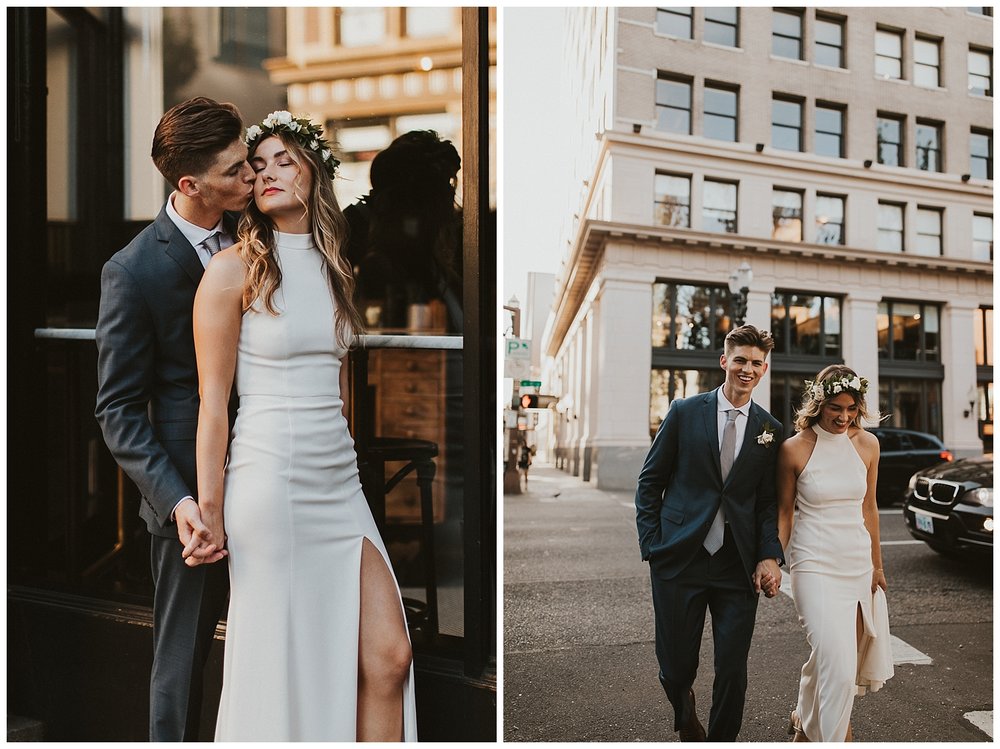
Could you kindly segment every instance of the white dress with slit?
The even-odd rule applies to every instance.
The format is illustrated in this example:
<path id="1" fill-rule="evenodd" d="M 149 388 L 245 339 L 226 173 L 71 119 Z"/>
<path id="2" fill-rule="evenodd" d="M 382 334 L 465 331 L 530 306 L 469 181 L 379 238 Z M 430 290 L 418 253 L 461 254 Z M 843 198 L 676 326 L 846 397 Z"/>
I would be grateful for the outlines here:
<path id="1" fill-rule="evenodd" d="M 225 647 L 224 679 L 215 740 L 292 741 L 356 741 L 361 552 L 364 539 L 369 539 L 389 566 L 389 558 L 361 489 L 353 442 L 343 415 L 339 383 L 340 358 L 345 354 L 334 336 L 334 304 L 322 266 L 322 257 L 309 236 L 277 233 L 277 256 L 283 279 L 274 299 L 280 315 L 251 309 L 242 318 L 236 369 L 236 385 L 240 400 L 225 476 L 224 515 L 228 539 L 231 592 Z M 417 740 L 412 666 L 403 692 L 404 739 Z"/>
<path id="2" fill-rule="evenodd" d="M 806 466 L 798 478 L 793 528 L 787 552 L 795 607 L 812 651 L 801 671 L 797 709 L 806 737 L 811 741 L 844 741 L 856 694 L 876 690 L 881 684 L 861 675 L 856 627 L 857 613 L 860 605 L 867 639 L 878 635 L 888 640 L 887 617 L 877 625 L 873 615 L 871 537 L 863 522 L 862 505 L 867 487 L 867 469 L 847 433 L 835 435 L 814 424 L 817 441 Z"/>

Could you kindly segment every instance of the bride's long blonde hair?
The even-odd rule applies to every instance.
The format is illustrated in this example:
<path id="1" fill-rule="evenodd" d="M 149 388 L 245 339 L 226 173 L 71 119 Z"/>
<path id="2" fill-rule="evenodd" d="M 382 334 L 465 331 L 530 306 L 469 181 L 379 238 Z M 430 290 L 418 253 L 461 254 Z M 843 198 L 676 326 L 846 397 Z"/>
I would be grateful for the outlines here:
<path id="1" fill-rule="evenodd" d="M 353 346 L 354 336 L 364 333 L 364 321 L 354 302 L 355 281 L 351 267 L 344 256 L 349 226 L 337 202 L 333 189 L 333 181 L 328 176 L 319 154 L 299 145 L 295 138 L 279 132 L 273 135 L 281 140 L 291 159 L 299 168 L 294 195 L 301 204 L 305 215 L 309 216 L 312 237 L 324 260 L 323 265 L 335 304 L 335 333 L 338 344 L 347 349 Z M 237 233 L 242 244 L 239 252 L 247 267 L 242 299 L 243 312 L 249 311 L 259 299 L 268 313 L 277 315 L 278 311 L 274 304 L 274 295 L 281 283 L 281 270 L 276 261 L 274 227 L 272 220 L 260 211 L 255 201 L 251 201 L 240 217 Z M 302 163 L 308 164 L 309 184 L 300 186 L 303 175 Z M 259 138 L 248 155 L 249 160 L 265 138 Z"/>

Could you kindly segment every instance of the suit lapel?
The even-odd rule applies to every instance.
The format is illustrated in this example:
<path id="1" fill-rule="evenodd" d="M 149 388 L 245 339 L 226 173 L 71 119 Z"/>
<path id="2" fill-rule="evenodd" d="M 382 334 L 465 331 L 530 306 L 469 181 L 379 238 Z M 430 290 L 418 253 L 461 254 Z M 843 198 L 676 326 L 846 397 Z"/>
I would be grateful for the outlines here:
<path id="1" fill-rule="evenodd" d="M 705 401 L 703 408 L 703 414 L 708 444 L 708 452 L 712 457 L 717 476 L 721 477 L 721 467 L 719 445 L 718 420 L 718 405 L 717 390 L 706 394 Z"/>
<path id="2" fill-rule="evenodd" d="M 158 240 L 163 243 L 166 254 L 179 264 L 189 277 L 194 281 L 195 285 L 199 284 L 204 272 L 204 268 L 195 250 L 166 214 L 165 207 L 157 217 L 155 223 Z"/>
<path id="3" fill-rule="evenodd" d="M 728 477 L 727 482 L 734 476 L 751 451 L 753 442 L 755 442 L 761 428 L 761 420 L 757 404 L 751 404 L 748 415 L 746 428 L 740 450 Z"/>

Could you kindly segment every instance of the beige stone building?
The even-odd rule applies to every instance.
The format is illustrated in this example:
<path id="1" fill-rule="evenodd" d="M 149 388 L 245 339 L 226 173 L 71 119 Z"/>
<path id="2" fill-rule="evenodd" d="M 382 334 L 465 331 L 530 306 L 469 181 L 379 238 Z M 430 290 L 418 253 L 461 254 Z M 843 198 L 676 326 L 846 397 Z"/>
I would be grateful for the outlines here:
<path id="1" fill-rule="evenodd" d="M 672 400 L 714 388 L 723 378 L 717 359 L 733 313 L 728 279 L 740 265 L 751 267 L 745 321 L 772 329 L 778 345 L 755 399 L 787 425 L 804 379 L 831 362 L 846 362 L 872 381 L 868 404 L 889 415 L 886 424 L 936 434 L 960 456 L 992 447 L 992 13 L 990 8 L 583 8 L 569 12 L 567 64 L 575 95 L 567 99 L 567 132 L 574 142 L 573 215 L 565 227 L 566 249 L 543 347 L 551 359 L 548 379 L 571 407 L 559 415 L 555 436 L 566 468 L 607 488 L 631 489 L 658 423 Z"/>

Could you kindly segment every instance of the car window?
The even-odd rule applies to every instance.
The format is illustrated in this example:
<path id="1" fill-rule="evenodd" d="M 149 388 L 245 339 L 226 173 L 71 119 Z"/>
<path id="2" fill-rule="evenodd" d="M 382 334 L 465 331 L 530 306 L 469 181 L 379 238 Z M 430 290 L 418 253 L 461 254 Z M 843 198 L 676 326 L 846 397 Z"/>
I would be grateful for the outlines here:
<path id="1" fill-rule="evenodd" d="M 875 434 L 880 443 L 880 452 L 891 452 L 900 450 L 898 435 L 895 433 L 886 432 L 878 429 Z"/>
<path id="2" fill-rule="evenodd" d="M 910 439 L 910 435 L 905 433 L 897 435 L 898 441 L 898 450 L 905 451 L 914 449 L 913 444 Z"/>
<path id="3" fill-rule="evenodd" d="M 913 446 L 913 449 L 926 450 L 935 450 L 939 448 L 936 442 L 925 436 L 914 434 L 909 436 Z"/>

